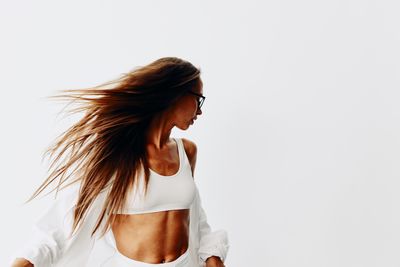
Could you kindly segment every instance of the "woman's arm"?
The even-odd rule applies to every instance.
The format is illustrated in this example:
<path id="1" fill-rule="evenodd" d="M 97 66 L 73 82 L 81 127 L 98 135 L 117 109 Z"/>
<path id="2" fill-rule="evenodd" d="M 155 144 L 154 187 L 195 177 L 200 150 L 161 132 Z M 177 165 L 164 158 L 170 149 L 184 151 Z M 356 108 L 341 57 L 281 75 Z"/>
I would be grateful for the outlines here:
<path id="1" fill-rule="evenodd" d="M 201 200 L 199 192 L 196 186 L 196 193 L 198 198 L 199 208 L 199 229 L 200 245 L 198 253 L 201 260 L 209 266 L 225 266 L 221 263 L 225 261 L 228 251 L 229 247 L 229 243 L 228 236 L 226 231 L 221 229 L 222 230 L 213 231 L 207 221 L 207 216 L 201 204 Z M 186 153 L 190 162 L 191 167 L 193 176 L 196 163 L 197 155 L 197 147 L 195 143 L 187 139 L 182 138 L 184 145 Z"/>
<path id="2" fill-rule="evenodd" d="M 71 191 L 60 197 L 44 212 L 34 224 L 30 237 L 22 245 L 18 250 L 14 252 L 11 258 L 13 266 L 32 266 L 45 267 L 50 266 L 56 262 L 61 256 L 69 240 L 69 235 L 72 228 L 73 214 L 77 196 L 77 189 L 72 189 Z"/>
<path id="3" fill-rule="evenodd" d="M 207 216 L 204 209 L 201 205 L 201 200 L 200 195 L 198 195 L 199 199 L 200 207 L 199 228 L 200 242 L 199 252 L 199 256 L 202 261 L 206 262 L 208 258 L 214 256 L 218 256 L 222 262 L 225 262 L 229 249 L 230 245 L 229 244 L 228 235 L 226 230 L 221 229 L 213 231 L 207 221 Z"/>

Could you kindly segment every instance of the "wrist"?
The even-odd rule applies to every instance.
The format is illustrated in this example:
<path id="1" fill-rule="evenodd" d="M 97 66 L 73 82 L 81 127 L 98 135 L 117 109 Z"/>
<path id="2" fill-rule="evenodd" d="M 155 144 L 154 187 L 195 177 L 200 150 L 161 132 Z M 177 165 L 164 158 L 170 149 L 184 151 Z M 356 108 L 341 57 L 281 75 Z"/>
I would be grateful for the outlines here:
<path id="1" fill-rule="evenodd" d="M 208 263 L 206 262 L 212 261 L 210 262 L 218 261 L 222 261 L 220 257 L 218 256 L 213 255 L 213 256 L 208 257 L 205 262 Z"/>
<path id="2" fill-rule="evenodd" d="M 13 263 L 12 266 L 13 267 L 33 267 L 34 265 L 29 261 L 23 258 L 16 258 Z"/>

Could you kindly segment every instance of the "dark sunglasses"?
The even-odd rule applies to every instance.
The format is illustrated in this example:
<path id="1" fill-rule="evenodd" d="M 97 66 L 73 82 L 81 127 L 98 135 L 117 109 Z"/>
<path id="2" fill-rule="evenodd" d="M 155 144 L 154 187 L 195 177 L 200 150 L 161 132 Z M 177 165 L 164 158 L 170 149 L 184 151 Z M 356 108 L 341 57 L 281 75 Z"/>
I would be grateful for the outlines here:
<path id="1" fill-rule="evenodd" d="M 200 109 L 202 106 L 204 102 L 206 97 L 200 94 L 190 91 L 187 92 L 194 95 L 195 95 L 199 97 L 198 100 L 198 108 Z"/>

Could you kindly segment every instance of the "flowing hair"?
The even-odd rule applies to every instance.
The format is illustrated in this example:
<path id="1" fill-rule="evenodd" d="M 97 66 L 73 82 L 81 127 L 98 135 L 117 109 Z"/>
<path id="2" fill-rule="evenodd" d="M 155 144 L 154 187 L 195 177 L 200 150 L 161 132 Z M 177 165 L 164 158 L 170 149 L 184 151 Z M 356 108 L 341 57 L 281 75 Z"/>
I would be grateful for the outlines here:
<path id="1" fill-rule="evenodd" d="M 48 170 L 49 174 L 45 180 L 34 192 L 26 202 L 30 201 L 36 197 L 51 184 L 58 183 L 49 193 L 63 189 L 75 183 L 80 182 L 78 199 L 74 210 L 72 234 L 84 219 L 88 210 L 98 195 L 107 188 L 108 192 L 101 211 L 91 235 L 97 231 L 101 224 L 105 215 L 109 214 L 102 235 L 107 231 L 115 220 L 115 214 L 120 212 L 124 207 L 130 188 L 136 184 L 138 175 L 143 171 L 146 195 L 149 178 L 149 167 L 146 149 L 146 138 L 149 125 L 153 117 L 164 111 L 188 91 L 195 87 L 198 83 L 200 78 L 200 68 L 195 67 L 189 62 L 176 57 L 163 57 L 145 66 L 137 67 L 114 80 L 91 88 L 61 90 L 64 94 L 50 96 L 50 98 L 70 99 L 69 104 L 78 102 L 79 106 L 66 113 L 72 114 L 79 112 L 83 112 L 85 116 L 57 137 L 52 145 L 48 147 L 43 156 L 49 155 L 53 159 Z M 68 181 L 66 186 L 59 188 Z"/>

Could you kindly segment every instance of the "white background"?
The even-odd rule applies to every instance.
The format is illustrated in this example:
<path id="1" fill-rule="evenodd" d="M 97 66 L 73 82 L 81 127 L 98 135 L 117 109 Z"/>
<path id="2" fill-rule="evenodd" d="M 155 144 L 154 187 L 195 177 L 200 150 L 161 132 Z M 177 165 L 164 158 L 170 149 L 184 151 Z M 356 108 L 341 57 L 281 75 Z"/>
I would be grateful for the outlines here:
<path id="1" fill-rule="evenodd" d="M 54 138 L 74 122 L 73 118 L 62 120 L 55 118 L 63 106 L 43 99 L 61 89 L 90 87 L 113 79 L 136 66 L 144 65 L 162 56 L 179 56 L 201 68 L 206 100 L 203 107 L 203 115 L 186 131 L 174 129 L 173 136 L 191 138 L 198 146 L 198 157 L 195 175 L 210 225 L 215 229 L 228 230 L 231 247 L 225 263 L 227 267 L 265 266 L 278 267 L 345 267 L 400 266 L 400 193 L 400 75 L 400 13 L 398 1 L 339 0 L 335 1 L 298 0 L 254 1 L 21 1 L 0 1 L 1 55 L 0 65 L 1 93 L 0 118 L 1 124 L 0 155 L 2 175 L 0 190 L 1 227 L 0 232 L 0 265 L 5 266 L 9 255 L 29 232 L 32 222 L 49 201 L 40 198 L 28 205 L 21 204 L 45 178 L 47 163 L 41 161 L 42 153 Z"/>

